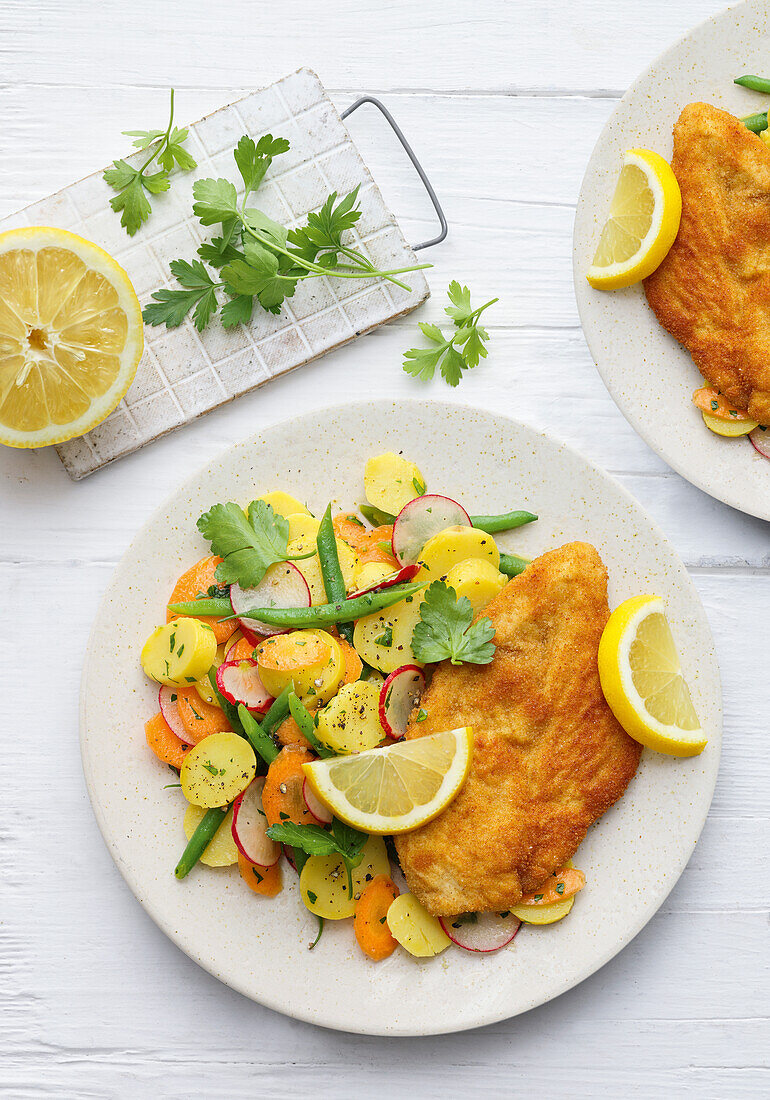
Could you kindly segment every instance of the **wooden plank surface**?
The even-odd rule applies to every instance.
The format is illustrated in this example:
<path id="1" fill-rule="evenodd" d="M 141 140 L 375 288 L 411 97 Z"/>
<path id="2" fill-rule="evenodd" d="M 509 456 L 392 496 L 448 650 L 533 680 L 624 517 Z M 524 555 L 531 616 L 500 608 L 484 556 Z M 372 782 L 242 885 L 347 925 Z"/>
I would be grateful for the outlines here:
<path id="1" fill-rule="evenodd" d="M 398 323 L 210 416 L 76 486 L 69 482 L 53 452 L 0 452 L 0 672 L 5 722 L 0 847 L 0 1095 L 16 1098 L 275 1097 L 445 1097 L 540 1092 L 574 1097 L 715 1098 L 768 1095 L 767 931 L 770 908 L 767 618 L 770 607 L 769 526 L 718 504 L 674 475 L 630 429 L 602 385 L 582 339 L 571 286 L 571 227 L 584 164 L 619 95 L 640 70 L 689 27 L 722 8 L 722 0 L 641 0 L 637 3 L 427 0 L 386 2 L 288 0 L 277 8 L 236 0 L 216 11 L 202 0 L 72 0 L 5 0 L 0 11 L 0 216 L 33 201 L 127 151 L 121 129 L 156 125 L 164 117 L 168 84 L 176 85 L 180 120 L 199 116 L 304 64 L 315 68 L 342 108 L 363 91 L 380 92 L 413 142 L 443 200 L 452 229 L 446 243 L 431 254 L 433 297 L 419 317 L 440 319 L 443 288 L 453 276 L 502 301 L 489 314 L 491 357 L 451 393 L 438 382 L 424 389 L 400 372 L 401 355 L 415 340 L 414 320 Z M 388 1041 L 336 1034 L 297 1023 L 247 1002 L 196 967 L 159 932 L 127 889 L 103 845 L 85 794 L 77 742 L 77 686 L 90 622 L 115 563 L 145 519 L 182 478 L 233 441 L 282 418 L 344 399 L 424 395 L 503 410 L 556 435 L 617 476 L 664 529 L 691 570 L 714 631 L 724 686 L 725 738 L 721 770 L 710 818 L 691 862 L 659 914 L 625 951 L 581 986 L 524 1017 L 460 1036 Z M 413 241 L 431 233 L 432 212 L 407 164 L 375 113 L 363 111 L 349 122 L 390 205 Z"/>

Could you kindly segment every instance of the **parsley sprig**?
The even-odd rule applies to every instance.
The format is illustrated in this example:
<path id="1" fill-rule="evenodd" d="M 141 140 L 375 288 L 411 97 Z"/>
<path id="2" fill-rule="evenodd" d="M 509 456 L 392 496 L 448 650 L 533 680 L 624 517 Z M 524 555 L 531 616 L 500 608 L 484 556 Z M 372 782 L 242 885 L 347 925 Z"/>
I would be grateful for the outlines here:
<path id="1" fill-rule="evenodd" d="M 488 353 L 486 346 L 489 337 L 487 331 L 479 325 L 479 318 L 484 311 L 500 299 L 494 298 L 478 308 L 472 308 L 469 289 L 452 280 L 448 287 L 449 306 L 445 307 L 445 312 L 454 322 L 455 328 L 447 338 L 438 326 L 424 322 L 419 323 L 420 329 L 431 343 L 431 347 L 408 349 L 404 355 L 403 369 L 409 374 L 424 381 L 432 380 L 438 365 L 445 381 L 453 387 L 457 386 L 465 370 L 475 367 Z"/>
<path id="2" fill-rule="evenodd" d="M 345 863 L 348 879 L 349 897 L 353 897 L 352 872 L 363 860 L 363 849 L 368 838 L 366 834 L 355 829 L 339 819 L 333 818 L 330 831 L 315 824 L 298 824 L 288 821 L 275 824 L 268 828 L 267 835 L 273 840 L 300 850 L 309 855 L 340 855 Z"/>
<path id="3" fill-rule="evenodd" d="M 457 598 L 456 590 L 442 581 L 434 581 L 426 591 L 420 609 L 420 620 L 413 630 L 412 649 L 417 661 L 431 663 L 447 659 L 454 665 L 464 662 L 476 664 L 488 664 L 492 659 L 496 648 L 493 642 L 495 631 L 490 620 L 486 616 L 473 623 L 473 608 L 467 597 Z"/>
<path id="4" fill-rule="evenodd" d="M 299 560 L 313 556 L 316 550 L 300 555 L 287 555 L 289 522 L 274 511 L 271 505 L 261 500 L 250 502 L 246 515 L 240 506 L 232 502 L 216 504 L 199 518 L 197 525 L 202 535 L 210 541 L 212 553 L 224 559 L 217 566 L 215 574 L 217 580 L 225 584 L 237 583 L 244 588 L 253 587 L 260 583 L 270 565 L 286 561 Z"/>
<path id="5" fill-rule="evenodd" d="M 149 155 L 142 165 L 136 168 L 123 159 L 116 160 L 103 174 L 104 181 L 118 193 L 109 201 L 114 212 L 121 212 L 121 224 L 126 230 L 129 236 L 133 236 L 151 214 L 151 205 L 148 195 L 161 194 L 170 188 L 170 175 L 176 166 L 183 171 L 188 171 L 196 167 L 197 163 L 183 145 L 189 130 L 173 127 L 174 109 L 174 89 L 170 89 L 170 115 L 167 130 L 133 131 L 124 131 L 125 135 L 135 138 L 133 145 L 139 151 L 149 150 Z M 157 167 L 157 171 L 149 171 L 154 162 Z"/>
<path id="6" fill-rule="evenodd" d="M 174 260 L 169 268 L 183 290 L 159 290 L 143 311 L 144 320 L 150 325 L 178 326 L 192 309 L 194 326 L 202 332 L 219 309 L 224 328 L 250 321 L 255 305 L 276 315 L 303 280 L 328 276 L 344 279 L 385 278 L 404 289 L 410 289 L 396 275 L 433 266 L 424 264 L 383 271 L 343 240 L 344 234 L 353 228 L 362 214 L 358 202 L 358 186 L 340 199 L 336 191 L 329 195 L 319 211 L 309 213 L 305 224 L 290 230 L 248 203 L 251 195 L 257 190 L 274 158 L 289 150 L 289 141 L 266 134 L 256 142 L 245 134 L 239 141 L 233 154 L 244 188 L 240 197 L 234 183 L 225 178 L 197 180 L 193 186 L 194 212 L 203 226 L 219 226 L 218 234 L 198 248 L 199 261 Z M 209 267 L 218 270 L 219 278 L 212 276 Z"/>

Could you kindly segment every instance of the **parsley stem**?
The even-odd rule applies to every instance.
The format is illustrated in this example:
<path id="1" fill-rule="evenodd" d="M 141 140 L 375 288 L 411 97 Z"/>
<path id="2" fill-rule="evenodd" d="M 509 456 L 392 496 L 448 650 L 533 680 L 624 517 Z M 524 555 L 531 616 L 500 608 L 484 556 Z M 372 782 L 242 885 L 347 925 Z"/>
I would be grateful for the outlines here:
<path id="1" fill-rule="evenodd" d="M 153 151 L 147 161 L 139 169 L 140 175 L 143 175 L 144 171 L 151 163 L 164 149 L 168 144 L 173 123 L 174 113 L 174 101 L 175 91 L 172 87 L 170 90 L 170 113 L 168 125 L 164 135 L 159 139 L 159 143 Z"/>

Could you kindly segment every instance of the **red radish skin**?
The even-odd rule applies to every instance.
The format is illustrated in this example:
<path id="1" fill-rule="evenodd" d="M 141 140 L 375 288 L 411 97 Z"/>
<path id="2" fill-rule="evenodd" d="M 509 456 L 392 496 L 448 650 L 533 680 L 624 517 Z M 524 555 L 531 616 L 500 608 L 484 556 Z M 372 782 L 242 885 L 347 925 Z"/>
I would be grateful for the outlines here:
<path id="1" fill-rule="evenodd" d="M 260 679 L 257 662 L 253 660 L 243 660 L 224 663 L 217 668 L 216 679 L 218 689 L 226 700 L 236 706 L 242 704 L 255 713 L 265 713 L 273 701 Z"/>
<path id="2" fill-rule="evenodd" d="M 392 540 L 393 556 L 404 566 L 416 563 L 423 548 L 430 538 L 451 526 L 472 526 L 469 515 L 459 503 L 447 497 L 434 494 L 426 494 L 411 501 L 402 509 L 394 522 Z"/>
<path id="3" fill-rule="evenodd" d="M 748 434 L 749 440 L 756 451 L 764 457 L 770 459 L 770 428 L 757 427 Z"/>
<path id="4" fill-rule="evenodd" d="M 302 608 L 311 606 L 311 594 L 304 576 L 292 563 L 286 562 L 271 566 L 268 570 L 259 585 L 245 590 L 235 583 L 230 586 L 230 599 L 234 614 L 240 616 L 244 612 L 260 607 L 267 608 Z M 246 638 L 256 643 L 263 637 L 287 632 L 292 628 L 277 628 L 250 618 L 238 618 L 239 625 Z"/>
<path id="5" fill-rule="evenodd" d="M 176 698 L 176 690 L 166 685 L 160 687 L 159 694 L 159 708 L 166 723 L 175 735 L 187 745 L 193 745 L 194 742 L 182 722 L 178 709 Z"/>
<path id="6" fill-rule="evenodd" d="M 423 670 L 415 665 L 405 665 L 397 669 L 389 675 L 382 685 L 379 702 L 379 713 L 381 725 L 391 739 L 398 740 L 404 737 L 412 711 L 419 701 L 425 688 L 425 676 Z"/>
<path id="7" fill-rule="evenodd" d="M 465 950 L 476 953 L 489 953 L 499 950 L 512 942 L 520 928 L 522 922 L 512 914 L 478 913 L 475 921 L 460 919 L 469 915 L 446 916 L 438 918 L 443 929 L 453 943 Z"/>
<path id="8" fill-rule="evenodd" d="M 311 814 L 319 824 L 329 824 L 333 821 L 333 816 L 326 806 L 323 805 L 314 793 L 308 783 L 306 778 L 303 784 L 303 795 L 307 808 Z"/>
<path id="9" fill-rule="evenodd" d="M 262 805 L 262 791 L 265 779 L 261 776 L 254 779 L 244 792 L 237 797 L 233 804 L 233 817 L 231 829 L 234 842 L 244 857 L 255 865 L 266 868 L 274 865 L 281 856 L 282 846 L 267 836 L 267 822 Z"/>
<path id="10" fill-rule="evenodd" d="M 378 581 L 374 584 L 366 588 L 359 590 L 352 594 L 349 598 L 354 598 L 372 592 L 391 587 L 397 584 L 408 582 L 416 576 L 420 568 L 417 563 L 404 566 L 399 570 Z"/>

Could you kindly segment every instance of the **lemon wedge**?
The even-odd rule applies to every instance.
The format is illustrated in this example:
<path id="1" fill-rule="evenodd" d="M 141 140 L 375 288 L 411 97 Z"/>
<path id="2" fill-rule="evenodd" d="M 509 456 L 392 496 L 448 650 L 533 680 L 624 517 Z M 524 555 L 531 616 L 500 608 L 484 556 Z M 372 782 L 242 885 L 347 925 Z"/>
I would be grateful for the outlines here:
<path id="1" fill-rule="evenodd" d="M 143 349 L 143 331 L 140 305 L 126 272 L 103 249 L 69 232 L 54 228 L 23 228 L 0 233 L 0 443 L 21 448 L 55 444 L 85 433 L 106 417 L 121 400 L 134 377 Z"/>
<path id="2" fill-rule="evenodd" d="M 674 756 L 691 756 L 701 753 L 707 742 L 694 708 L 688 686 L 684 678 L 662 600 L 654 596 L 642 595 L 627 600 L 612 613 L 602 635 L 598 653 L 598 666 L 603 693 L 615 716 L 631 737 L 651 749 Z"/>
<path id="3" fill-rule="evenodd" d="M 316 761 L 303 765 L 309 785 L 318 798 L 339 818 L 363 832 L 383 835 L 410 831 L 437 816 L 454 798 L 467 777 L 472 756 L 473 734 L 471 727 L 463 727 L 349 755 Z"/>
<path id="4" fill-rule="evenodd" d="M 702 413 L 703 421 L 707 428 L 718 435 L 731 438 L 736 438 L 748 434 L 758 426 L 758 422 L 753 420 L 729 420 L 719 417 L 713 417 L 706 413 Z"/>
<path id="5" fill-rule="evenodd" d="M 649 276 L 662 262 L 677 236 L 681 217 L 682 204 L 680 188 L 670 165 L 658 154 L 650 150 L 634 149 L 624 153 L 621 171 L 611 203 L 609 216 L 603 228 L 593 262 L 586 276 L 589 283 L 596 289 L 616 289 L 629 286 Z"/>

